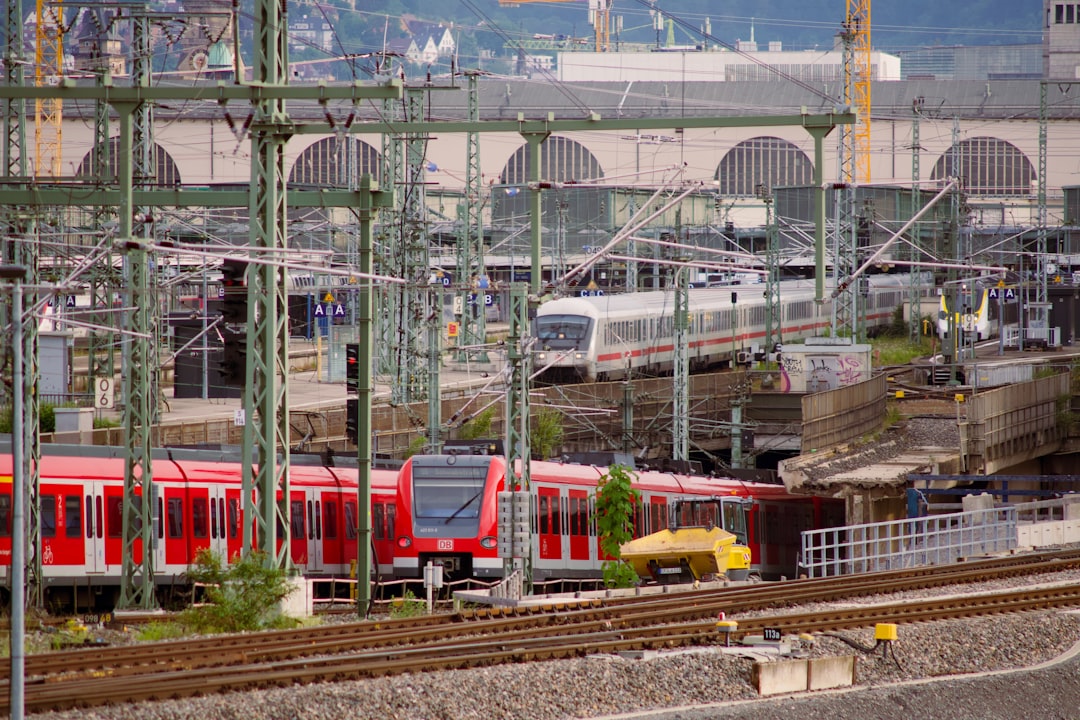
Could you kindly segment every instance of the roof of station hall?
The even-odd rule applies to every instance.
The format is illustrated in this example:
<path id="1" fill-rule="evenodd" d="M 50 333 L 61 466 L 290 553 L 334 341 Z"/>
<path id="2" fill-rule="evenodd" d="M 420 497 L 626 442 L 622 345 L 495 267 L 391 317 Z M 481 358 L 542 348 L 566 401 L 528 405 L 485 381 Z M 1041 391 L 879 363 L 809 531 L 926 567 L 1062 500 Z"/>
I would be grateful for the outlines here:
<path id="1" fill-rule="evenodd" d="M 837 83 L 801 84 L 783 81 L 713 82 L 589 82 L 561 83 L 553 80 L 485 77 L 477 84 L 481 120 L 516 119 L 520 113 L 527 120 L 546 119 L 551 112 L 556 119 L 583 119 L 594 112 L 604 119 L 626 118 L 703 117 L 823 114 L 839 108 Z M 911 120 L 915 103 L 921 98 L 921 118 L 932 120 L 971 119 L 1033 121 L 1039 120 L 1040 80 L 999 80 L 983 82 L 920 79 L 871 83 L 872 119 Z M 424 117 L 430 120 L 462 120 L 467 117 L 468 99 L 464 77 L 453 82 L 443 77 L 419 86 L 430 87 Z M 287 110 L 292 120 L 325 121 L 327 109 L 340 124 L 354 111 L 357 123 L 381 119 L 381 102 L 364 100 L 351 109 L 347 101 L 328 101 L 326 109 L 314 102 L 287 101 Z M 1080 118 L 1080 86 L 1047 83 L 1047 116 L 1050 121 Z M 223 108 L 215 102 L 176 102 L 160 104 L 155 111 L 158 116 L 221 117 Z M 227 104 L 239 122 L 245 102 L 233 101 Z"/>

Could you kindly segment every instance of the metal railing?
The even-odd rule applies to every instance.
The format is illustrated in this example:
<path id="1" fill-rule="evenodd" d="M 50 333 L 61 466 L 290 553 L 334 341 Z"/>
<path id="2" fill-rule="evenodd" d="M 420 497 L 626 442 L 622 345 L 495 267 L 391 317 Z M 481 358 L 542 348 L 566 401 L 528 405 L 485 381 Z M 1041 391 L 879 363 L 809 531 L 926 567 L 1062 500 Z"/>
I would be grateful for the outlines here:
<path id="1" fill-rule="evenodd" d="M 814 578 L 951 563 L 963 558 L 1011 550 L 1018 546 L 1017 526 L 1022 506 L 1003 507 L 877 523 L 848 526 L 803 532 L 799 565 L 799 574 Z"/>

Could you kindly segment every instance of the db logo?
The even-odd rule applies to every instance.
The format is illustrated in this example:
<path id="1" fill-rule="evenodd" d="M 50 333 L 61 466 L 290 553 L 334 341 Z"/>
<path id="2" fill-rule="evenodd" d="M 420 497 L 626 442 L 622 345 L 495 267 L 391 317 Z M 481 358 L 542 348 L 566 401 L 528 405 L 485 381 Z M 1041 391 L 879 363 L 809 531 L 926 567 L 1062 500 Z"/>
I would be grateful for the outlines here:
<path id="1" fill-rule="evenodd" d="M 453 551 L 453 539 L 439 539 L 437 542 L 437 549 L 440 551 Z"/>

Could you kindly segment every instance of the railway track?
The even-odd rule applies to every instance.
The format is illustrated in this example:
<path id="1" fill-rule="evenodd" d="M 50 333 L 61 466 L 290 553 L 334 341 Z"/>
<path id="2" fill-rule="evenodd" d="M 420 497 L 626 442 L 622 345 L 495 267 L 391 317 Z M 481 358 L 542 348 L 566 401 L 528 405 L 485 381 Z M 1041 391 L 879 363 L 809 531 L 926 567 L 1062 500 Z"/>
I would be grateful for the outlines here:
<path id="1" fill-rule="evenodd" d="M 1035 610 L 1063 606 L 1080 606 L 1080 585 L 850 608 L 822 612 L 743 614 L 785 604 L 816 602 L 1080 567 L 1080 551 L 964 563 L 952 566 L 833 579 L 800 581 L 664 595 L 640 596 L 581 607 L 510 612 L 490 610 L 398 620 L 346 624 L 300 630 L 34 655 L 26 658 L 25 709 L 33 711 L 177 697 L 288 684 L 366 678 L 400 673 L 581 656 L 585 654 L 715 643 L 715 616 L 721 610 L 740 621 L 732 640 L 773 626 L 789 633 L 843 630 L 880 622 L 904 623 Z M 9 679 L 6 665 L 0 675 L 0 705 L 6 708 Z"/>

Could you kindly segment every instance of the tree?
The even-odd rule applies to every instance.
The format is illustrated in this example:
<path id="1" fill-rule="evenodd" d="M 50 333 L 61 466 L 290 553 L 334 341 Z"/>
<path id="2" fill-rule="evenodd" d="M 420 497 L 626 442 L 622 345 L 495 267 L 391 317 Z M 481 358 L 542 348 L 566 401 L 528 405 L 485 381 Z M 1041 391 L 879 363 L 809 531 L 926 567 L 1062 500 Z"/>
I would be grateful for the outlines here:
<path id="1" fill-rule="evenodd" d="M 475 416 L 471 418 L 462 425 L 458 436 L 463 440 L 476 440 L 494 437 L 494 433 L 493 424 L 496 410 L 492 407 L 487 409 Z"/>
<path id="2" fill-rule="evenodd" d="M 530 450 L 532 457 L 543 460 L 552 457 L 555 451 L 562 443 L 563 433 L 562 412 L 549 408 L 542 408 L 531 416 L 532 424 L 530 431 Z"/>
<path id="3" fill-rule="evenodd" d="M 633 471 L 622 465 L 612 465 L 599 481 L 596 497 L 596 510 L 599 550 L 612 559 L 604 561 L 602 568 L 605 585 L 609 587 L 631 587 L 636 584 L 636 574 L 631 566 L 621 560 L 621 545 L 633 539 L 633 521 L 635 505 L 640 501 L 640 493 L 632 487 Z"/>

